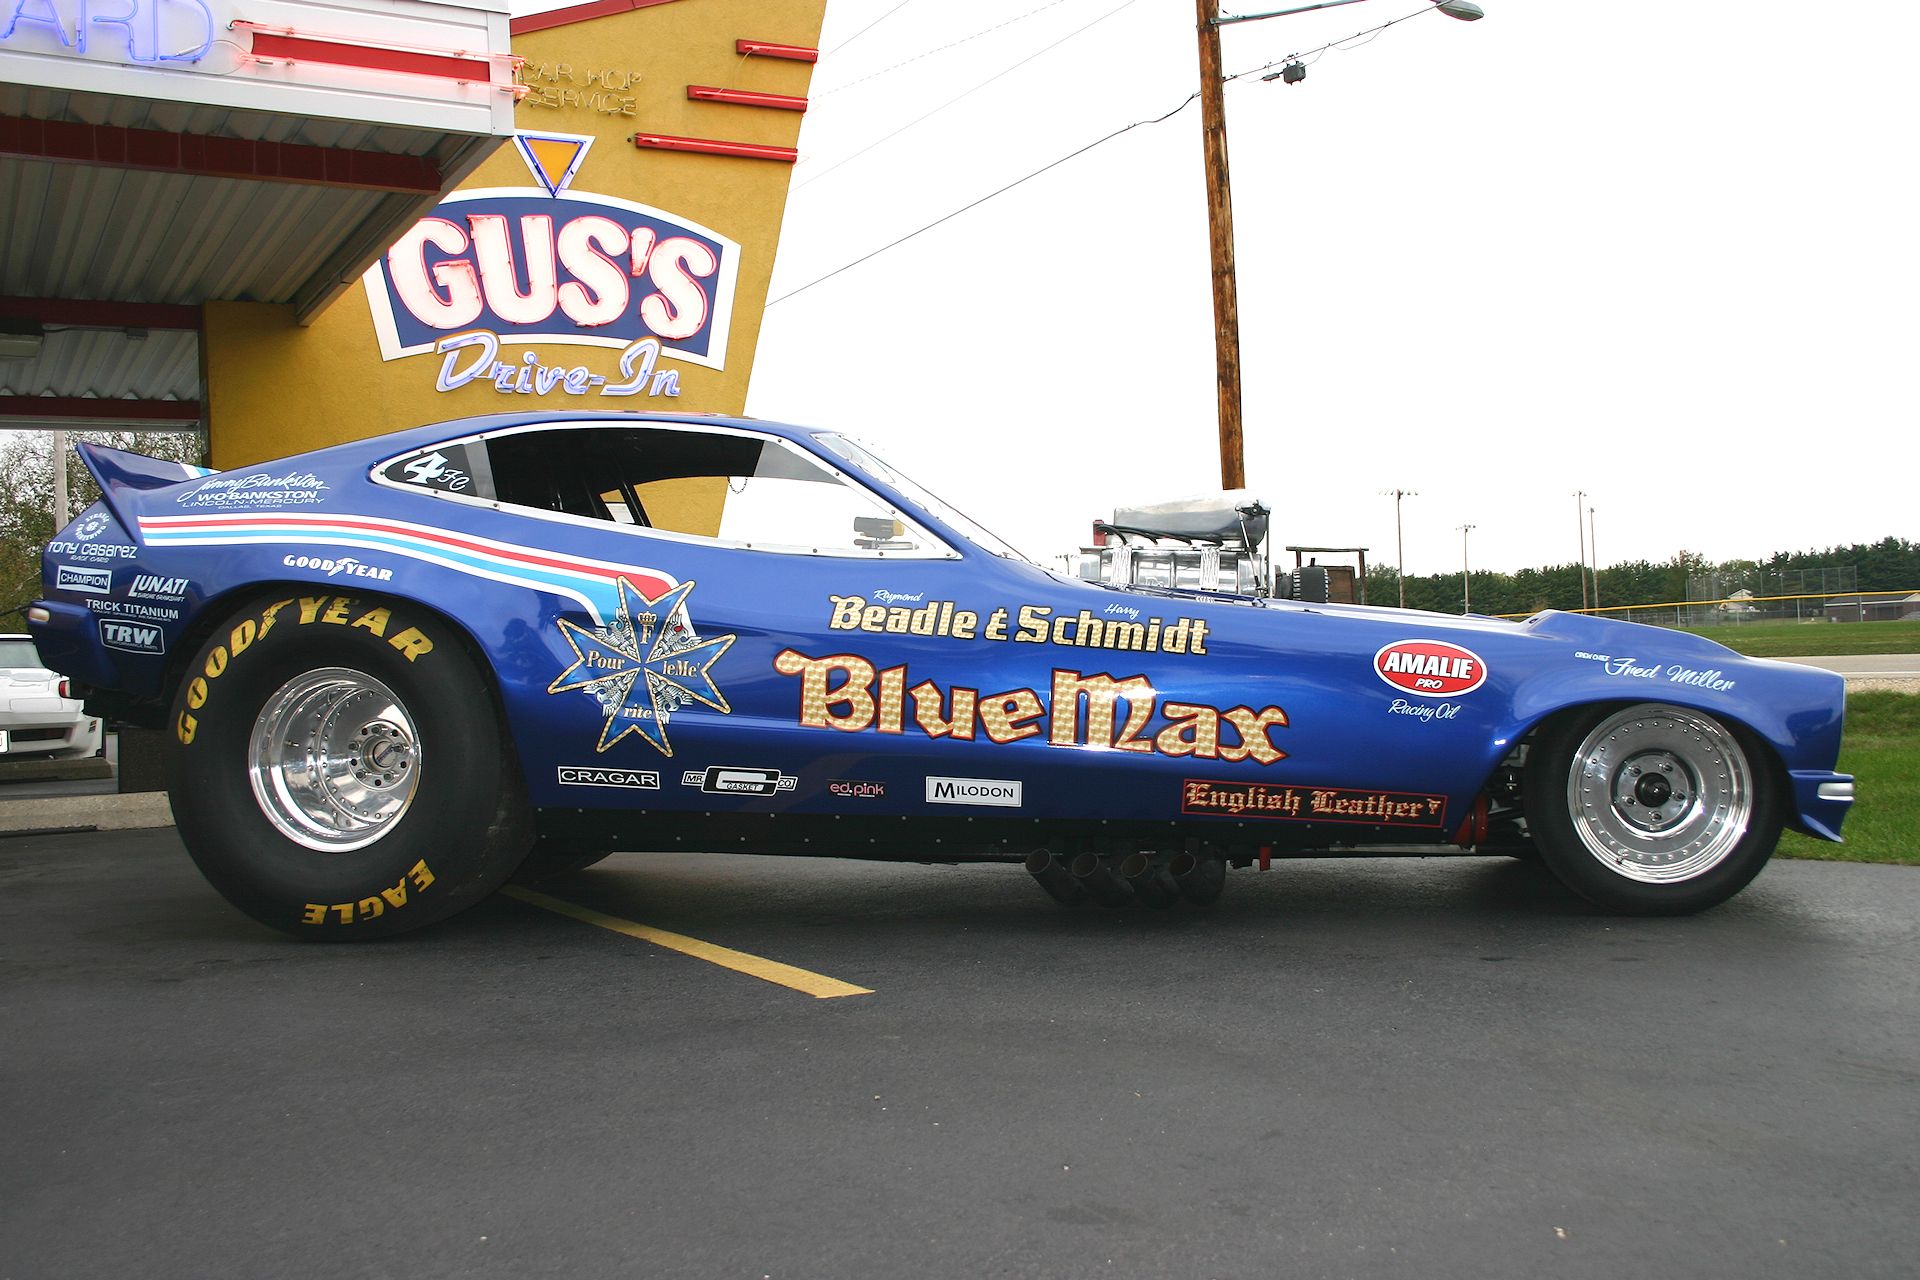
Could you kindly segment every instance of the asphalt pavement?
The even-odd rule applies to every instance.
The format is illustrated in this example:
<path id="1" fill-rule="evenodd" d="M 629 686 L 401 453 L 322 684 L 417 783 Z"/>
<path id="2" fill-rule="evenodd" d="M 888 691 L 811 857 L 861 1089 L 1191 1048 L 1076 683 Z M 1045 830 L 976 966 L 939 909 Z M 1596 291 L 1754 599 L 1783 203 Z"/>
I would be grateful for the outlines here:
<path id="1" fill-rule="evenodd" d="M 1593 914 L 1533 866 L 1495 858 L 1317 861 L 1236 873 L 1211 911 L 1061 911 L 1013 867 L 929 867 L 735 856 L 622 855 L 550 889 L 601 925 L 502 896 L 449 923 L 381 945 L 299 945 L 252 924 L 206 887 L 169 830 L 0 837 L 0 1277 L 1096 1277 L 1908 1277 L 1920 1247 L 1913 1192 L 1920 1121 L 1920 870 L 1781 861 L 1734 901 L 1691 920 L 1624 920 Z M 823 1000 L 616 930 L 626 920 L 824 974 L 871 992 Z"/>

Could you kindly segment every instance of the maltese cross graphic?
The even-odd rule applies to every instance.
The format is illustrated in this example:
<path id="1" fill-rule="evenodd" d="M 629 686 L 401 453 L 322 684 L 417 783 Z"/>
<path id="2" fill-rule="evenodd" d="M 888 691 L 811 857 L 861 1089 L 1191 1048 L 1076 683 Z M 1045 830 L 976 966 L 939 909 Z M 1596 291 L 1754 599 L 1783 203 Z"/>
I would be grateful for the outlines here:
<path id="1" fill-rule="evenodd" d="M 552 694 L 581 689 L 596 698 L 606 719 L 596 750 L 603 753 L 631 732 L 640 736 L 666 757 L 674 755 L 666 732 L 672 713 L 695 702 L 727 715 L 731 708 L 711 677 L 710 668 L 737 638 L 732 634 L 703 639 L 694 632 L 685 604 L 696 583 L 688 581 L 650 600 L 624 577 L 618 579 L 619 603 L 615 618 L 605 628 L 586 628 L 564 618 L 558 620 L 561 631 L 577 658 L 547 689 Z"/>

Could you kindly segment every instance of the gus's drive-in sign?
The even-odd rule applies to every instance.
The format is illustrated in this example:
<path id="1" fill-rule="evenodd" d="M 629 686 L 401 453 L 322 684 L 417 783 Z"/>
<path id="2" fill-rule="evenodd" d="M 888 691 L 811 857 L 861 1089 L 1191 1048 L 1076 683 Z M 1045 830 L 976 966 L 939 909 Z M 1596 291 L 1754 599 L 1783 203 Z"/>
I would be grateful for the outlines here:
<path id="1" fill-rule="evenodd" d="M 367 275 L 364 282 L 383 360 L 428 353 L 439 355 L 435 387 L 443 393 L 479 380 L 506 394 L 679 395 L 678 375 L 659 367 L 662 359 L 724 369 L 741 248 L 718 232 L 637 202 L 566 188 L 595 141 L 589 137 L 521 132 L 514 143 L 540 187 L 486 188 L 455 193 L 406 233 Z M 610 348 L 622 353 L 615 376 L 546 363 L 524 343 Z"/>
<path id="2" fill-rule="evenodd" d="M 226 468 L 335 442 L 463 415 L 567 404 L 585 410 L 663 408 L 741 413 L 794 159 L 825 0 L 597 0 L 512 22 L 512 50 L 521 60 L 515 137 L 388 247 L 360 284 L 307 326 L 253 304 L 209 304 L 205 340 L 213 463 Z"/>

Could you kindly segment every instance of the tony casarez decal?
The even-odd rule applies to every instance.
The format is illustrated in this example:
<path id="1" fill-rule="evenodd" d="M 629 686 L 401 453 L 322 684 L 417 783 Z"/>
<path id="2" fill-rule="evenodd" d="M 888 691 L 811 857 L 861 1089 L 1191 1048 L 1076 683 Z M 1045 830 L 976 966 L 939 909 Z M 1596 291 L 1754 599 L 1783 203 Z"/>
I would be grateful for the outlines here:
<path id="1" fill-rule="evenodd" d="M 624 576 L 618 580 L 619 605 L 615 619 L 606 627 L 586 628 L 562 617 L 557 622 L 576 659 L 547 689 L 550 694 L 583 689 L 596 699 L 606 720 L 596 748 L 603 753 L 629 733 L 638 734 L 665 756 L 673 755 L 666 731 L 672 713 L 695 702 L 727 715 L 732 708 L 712 680 L 709 669 L 736 639 L 732 634 L 702 639 L 694 631 L 685 604 L 695 584 L 690 580 L 650 599 Z"/>
<path id="2" fill-rule="evenodd" d="M 453 193 L 402 237 L 363 277 L 383 360 L 435 351 L 448 335 L 484 333 L 500 340 L 621 348 L 653 338 L 667 356 L 710 368 L 724 367 L 739 254 L 738 245 L 724 236 L 660 210 L 607 196 L 564 190 L 550 194 L 539 188 L 487 188 Z M 516 355 L 503 361 L 511 369 L 525 363 Z M 494 379 L 491 369 L 474 375 Z"/>
<path id="3" fill-rule="evenodd" d="M 1449 642 L 1423 639 L 1399 641 L 1382 647 L 1375 655 L 1374 668 L 1381 679 L 1395 688 L 1424 697 L 1449 697 L 1461 695 L 1479 688 L 1486 678 L 1486 667 L 1476 653 Z"/>
<path id="4" fill-rule="evenodd" d="M 1440 795 L 1277 784 L 1186 779 L 1182 784 L 1182 813 L 1305 822 L 1333 822 L 1413 828 L 1443 828 L 1446 798 Z"/>
<path id="5" fill-rule="evenodd" d="M 1271 731 L 1288 725 L 1287 715 L 1279 706 L 1219 708 L 1160 699 L 1148 679 L 1054 670 L 1048 699 L 1028 687 L 991 693 L 956 685 L 943 690 L 930 679 L 909 685 L 906 665 L 881 669 L 858 655 L 838 654 L 814 658 L 788 648 L 774 657 L 774 670 L 801 680 L 799 724 L 810 728 L 902 734 L 911 728 L 931 738 L 973 739 L 981 732 L 990 743 L 1009 743 L 1042 736 L 1050 746 L 1090 746 L 1197 759 L 1274 764 L 1288 755 L 1271 740 Z M 1150 732 L 1157 712 L 1165 724 Z"/>

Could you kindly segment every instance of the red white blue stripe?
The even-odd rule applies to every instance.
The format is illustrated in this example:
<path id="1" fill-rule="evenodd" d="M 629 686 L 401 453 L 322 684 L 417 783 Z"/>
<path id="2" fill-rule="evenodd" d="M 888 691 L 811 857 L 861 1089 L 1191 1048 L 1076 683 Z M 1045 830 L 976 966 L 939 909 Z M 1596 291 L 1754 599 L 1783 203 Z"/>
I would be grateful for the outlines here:
<path id="1" fill-rule="evenodd" d="M 564 554 L 403 521 L 370 516 L 250 513 L 229 515 L 141 516 L 138 521 L 142 540 L 151 547 L 276 544 L 292 547 L 333 546 L 408 558 L 479 577 L 567 597 L 578 602 L 596 621 L 604 623 L 618 611 L 618 581 L 623 578 L 646 595 L 654 598 L 678 585 L 678 579 L 655 569 Z"/>

